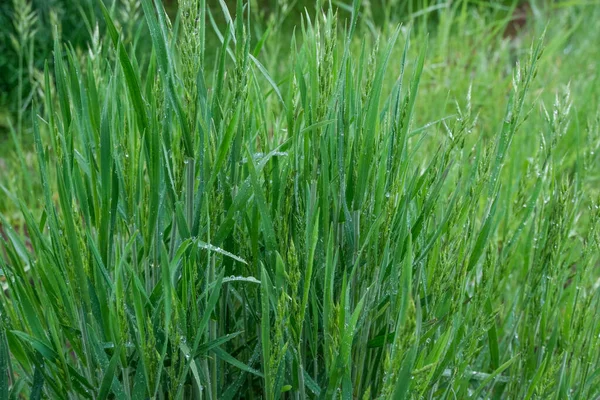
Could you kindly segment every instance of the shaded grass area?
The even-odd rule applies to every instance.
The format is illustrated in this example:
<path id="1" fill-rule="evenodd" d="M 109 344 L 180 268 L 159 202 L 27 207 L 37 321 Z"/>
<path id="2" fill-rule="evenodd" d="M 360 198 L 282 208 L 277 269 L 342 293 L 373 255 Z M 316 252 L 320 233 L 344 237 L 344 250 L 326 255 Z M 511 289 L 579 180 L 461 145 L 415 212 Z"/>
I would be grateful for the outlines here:
<path id="1" fill-rule="evenodd" d="M 600 280 L 599 187 L 600 116 L 598 112 L 599 8 L 575 3 L 549 9 L 532 5 L 532 18 L 518 35 L 504 35 L 511 16 L 499 18 L 494 9 L 458 1 L 435 7 L 407 25 L 372 24 L 365 5 L 305 14 L 294 30 L 275 18 L 256 29 L 248 6 L 223 7 L 218 17 L 209 15 L 204 1 L 181 0 L 179 19 L 172 21 L 149 0 L 141 2 L 152 51 L 141 53 L 105 9 L 106 31 L 98 35 L 88 54 L 79 54 L 56 39 L 52 72 L 45 70 L 39 109 L 31 117 L 35 151 L 30 161 L 24 152 L 15 156 L 21 173 L 1 182 L 9 212 L 3 212 L 3 287 L 0 305 L 0 396 L 108 398 L 527 398 L 595 398 L 600 394 L 598 305 Z"/>

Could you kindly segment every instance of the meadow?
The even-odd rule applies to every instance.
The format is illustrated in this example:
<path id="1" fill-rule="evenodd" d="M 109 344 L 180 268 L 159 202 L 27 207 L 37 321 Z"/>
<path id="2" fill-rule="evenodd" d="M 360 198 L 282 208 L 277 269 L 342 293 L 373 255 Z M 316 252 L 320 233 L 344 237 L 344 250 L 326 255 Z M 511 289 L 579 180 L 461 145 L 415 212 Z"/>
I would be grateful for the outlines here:
<path id="1" fill-rule="evenodd" d="M 22 0 L 14 43 L 20 68 L 14 112 L 6 112 L 0 171 L 0 399 L 515 399 L 594 399 L 600 397 L 600 4 L 595 1 L 486 1 L 318 1 L 305 7 L 289 2 L 180 0 L 176 10 L 156 0 L 97 1 L 97 14 L 83 14 L 89 38 L 85 46 L 74 45 L 56 24 L 48 58 L 41 61 L 34 50 L 36 10 Z"/>

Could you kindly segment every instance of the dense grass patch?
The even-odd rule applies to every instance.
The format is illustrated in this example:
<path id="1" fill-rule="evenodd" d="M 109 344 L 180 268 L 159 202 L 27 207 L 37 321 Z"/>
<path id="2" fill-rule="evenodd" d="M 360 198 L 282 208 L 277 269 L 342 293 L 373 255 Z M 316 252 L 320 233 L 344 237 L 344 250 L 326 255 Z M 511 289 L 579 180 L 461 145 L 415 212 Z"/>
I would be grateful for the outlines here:
<path id="1" fill-rule="evenodd" d="M 273 22 L 255 30 L 248 5 L 240 2 L 217 17 L 207 10 L 205 0 L 180 0 L 178 19 L 172 20 L 150 0 L 141 1 L 153 51 L 140 53 L 115 25 L 110 11 L 103 8 L 107 32 L 97 35 L 88 53 L 83 55 L 55 39 L 52 74 L 46 67 L 42 95 L 31 116 L 36 161 L 27 162 L 22 151 L 19 185 L 1 185 L 24 223 L 16 228 L 3 216 L 0 306 L 0 398 L 263 398 L 416 398 L 594 398 L 600 395 L 599 257 L 600 253 L 598 72 L 600 67 L 600 7 L 568 4 L 531 10 L 537 16 L 518 37 L 504 37 L 509 17 L 499 18 L 495 8 L 459 1 L 420 10 L 409 25 L 374 24 L 358 1 L 350 6 L 302 14 L 292 35 L 289 26 Z"/>

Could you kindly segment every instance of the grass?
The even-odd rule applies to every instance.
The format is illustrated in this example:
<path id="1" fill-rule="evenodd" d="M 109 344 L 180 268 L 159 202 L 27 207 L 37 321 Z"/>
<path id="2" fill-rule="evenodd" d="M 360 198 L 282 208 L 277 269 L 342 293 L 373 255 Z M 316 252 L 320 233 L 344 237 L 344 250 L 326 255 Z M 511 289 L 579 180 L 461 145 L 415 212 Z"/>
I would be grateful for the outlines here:
<path id="1" fill-rule="evenodd" d="M 52 69 L 45 68 L 43 93 L 30 115 L 36 160 L 22 166 L 18 179 L 32 184 L 2 185 L 13 205 L 2 217 L 3 251 L 0 267 L 5 279 L 0 299 L 0 398 L 265 398 L 476 398 L 594 398 L 600 396 L 599 324 L 599 176 L 600 126 L 598 76 L 600 6 L 574 3 L 531 7 L 538 16 L 518 38 L 502 37 L 508 19 L 485 5 L 458 1 L 421 12 L 409 24 L 376 26 L 357 1 L 335 11 L 305 12 L 292 35 L 282 34 L 290 27 L 274 22 L 262 24 L 242 2 L 213 16 L 203 0 L 180 0 L 179 17 L 172 22 L 152 0 L 141 1 L 152 52 L 136 52 L 136 39 L 124 37 L 110 10 L 103 9 L 106 28 L 88 54 L 79 54 L 56 37 Z M 8 211 L 18 210 L 23 228 L 8 220 Z M 227 24 L 210 23 L 221 17 Z"/>

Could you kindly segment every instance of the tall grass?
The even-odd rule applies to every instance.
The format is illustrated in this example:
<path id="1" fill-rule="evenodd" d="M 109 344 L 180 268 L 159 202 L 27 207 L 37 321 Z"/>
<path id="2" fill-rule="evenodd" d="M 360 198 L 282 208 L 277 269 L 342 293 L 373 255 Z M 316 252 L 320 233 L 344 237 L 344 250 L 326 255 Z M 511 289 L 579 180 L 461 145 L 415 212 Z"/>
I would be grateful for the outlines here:
<path id="1" fill-rule="evenodd" d="M 0 259 L 6 287 L 0 295 L 0 398 L 279 398 L 594 398 L 600 395 L 598 303 L 599 219 L 597 182 L 600 129 L 597 108 L 598 27 L 590 23 L 600 16 L 598 7 L 572 7 L 556 11 L 561 19 L 546 30 L 532 23 L 528 48 L 501 37 L 506 20 L 493 22 L 486 10 L 459 1 L 434 9 L 438 24 L 428 35 L 424 13 L 412 27 L 384 28 L 376 38 L 357 1 L 344 9 L 306 12 L 291 39 L 276 36 L 282 26 L 275 23 L 262 37 L 253 37 L 250 6 L 239 1 L 234 11 L 222 3 L 225 26 L 216 23 L 204 0 L 181 0 L 178 20 L 171 22 L 157 1 L 141 0 L 153 52 L 140 57 L 103 7 L 107 37 L 84 57 L 55 39 L 53 71 L 45 70 L 45 102 L 32 120 L 44 212 L 29 208 L 30 199 L 15 197 L 30 238 L 14 230 L 2 217 L 4 257 Z M 559 66 L 579 65 L 578 76 Z"/>

